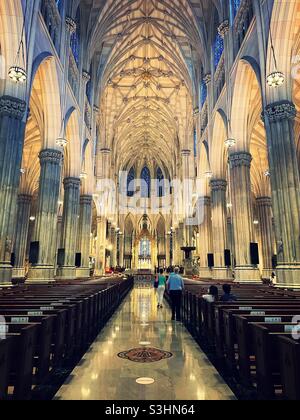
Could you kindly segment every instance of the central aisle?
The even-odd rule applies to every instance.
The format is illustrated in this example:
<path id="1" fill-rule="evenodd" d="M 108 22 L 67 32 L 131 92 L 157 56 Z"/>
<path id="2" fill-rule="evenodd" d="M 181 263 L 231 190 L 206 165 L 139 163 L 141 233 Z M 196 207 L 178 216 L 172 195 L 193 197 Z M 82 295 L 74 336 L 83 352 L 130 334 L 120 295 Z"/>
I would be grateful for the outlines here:
<path id="1" fill-rule="evenodd" d="M 234 395 L 211 364 L 182 324 L 171 322 L 171 313 L 168 307 L 157 311 L 155 293 L 153 289 L 141 289 L 135 288 L 101 333 L 81 362 L 76 368 L 56 395 L 55 399 L 72 400 L 215 400 L 234 399 Z M 172 353 L 173 357 L 152 363 L 140 363 L 120 358 L 118 354 L 134 348 L 153 348 Z M 151 378 L 156 381 L 151 385 L 141 385 L 136 383 L 137 379 L 143 377 Z"/>

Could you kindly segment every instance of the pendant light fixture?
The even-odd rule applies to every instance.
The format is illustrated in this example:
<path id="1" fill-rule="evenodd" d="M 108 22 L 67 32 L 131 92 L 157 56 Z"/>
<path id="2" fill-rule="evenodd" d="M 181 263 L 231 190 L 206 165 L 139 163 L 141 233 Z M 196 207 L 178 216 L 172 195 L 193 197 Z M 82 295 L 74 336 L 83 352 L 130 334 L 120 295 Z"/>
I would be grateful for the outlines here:
<path id="1" fill-rule="evenodd" d="M 27 73 L 25 68 L 25 57 L 24 44 L 23 40 L 25 32 L 25 27 L 27 11 L 28 3 L 30 2 L 26 2 L 26 6 L 24 15 L 23 20 L 23 24 L 21 34 L 20 42 L 18 48 L 17 53 L 14 64 L 9 68 L 8 72 L 8 76 L 14 83 L 18 84 L 22 84 L 26 83 L 27 79 Z"/>
<path id="2" fill-rule="evenodd" d="M 277 61 L 274 46 L 272 33 L 271 20 L 271 16 L 268 3 L 268 0 L 267 0 L 266 4 L 270 25 L 270 35 L 271 49 L 274 62 L 275 70 L 268 75 L 267 78 L 267 85 L 273 88 L 277 88 L 283 85 L 285 81 L 285 77 L 284 73 L 278 70 Z"/>

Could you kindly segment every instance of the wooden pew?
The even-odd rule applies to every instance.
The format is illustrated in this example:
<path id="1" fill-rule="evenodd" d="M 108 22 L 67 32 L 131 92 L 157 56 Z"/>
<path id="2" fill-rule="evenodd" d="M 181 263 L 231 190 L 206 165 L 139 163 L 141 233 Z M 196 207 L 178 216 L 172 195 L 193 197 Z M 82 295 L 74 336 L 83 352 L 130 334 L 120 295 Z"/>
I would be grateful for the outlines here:
<path id="1" fill-rule="evenodd" d="M 299 310 L 292 311 L 293 315 L 290 309 L 284 310 L 286 309 L 278 310 L 275 309 L 271 310 L 265 311 L 265 316 L 257 316 L 242 314 L 233 314 L 235 333 L 233 332 L 228 340 L 236 341 L 237 345 L 236 351 L 238 357 L 233 360 L 228 358 L 228 363 L 233 363 L 237 366 L 236 370 L 233 368 L 235 374 L 238 368 L 238 378 L 245 387 L 252 387 L 252 367 L 254 367 L 254 357 L 255 353 L 254 346 L 254 341 L 251 326 L 256 323 L 266 323 L 267 320 L 269 324 L 275 324 L 281 321 L 286 322 L 290 322 L 295 314 L 300 314 Z M 234 345 L 231 341 L 231 347 Z M 234 338 L 234 334 L 236 334 L 236 338 Z"/>
<path id="2" fill-rule="evenodd" d="M 93 340 L 106 322 L 133 286 L 133 281 L 129 279 L 125 281 L 119 279 L 107 287 L 102 284 L 86 285 L 82 284 L 35 286 L 23 286 L 13 289 L 0 291 L 0 315 L 4 316 L 8 330 L 6 339 L 1 341 L 0 354 L 0 397 L 7 398 L 7 384 L 12 388 L 14 399 L 30 399 L 33 385 L 45 382 L 50 372 L 54 371 L 59 366 L 71 360 L 73 355 L 78 359 L 82 357 L 86 348 Z M 9 381 L 4 380 L 7 376 L 4 369 L 9 369 Z M 8 363 L 7 355 L 11 356 L 11 364 Z"/>
<path id="3" fill-rule="evenodd" d="M 11 358 L 11 351 L 13 342 L 12 341 L 12 337 L 6 337 L 4 340 L 4 338 L 0 340 L 0 401 L 5 399 L 7 396 L 8 389 L 9 383 L 9 377 Z"/>
<path id="4" fill-rule="evenodd" d="M 291 337 L 278 336 L 279 344 L 280 366 L 282 384 L 283 386 L 283 394 L 285 399 L 296 401 L 300 400 L 300 340 L 295 340 Z"/>
<path id="5" fill-rule="evenodd" d="M 34 357 L 36 340 L 37 327 L 34 325 L 29 325 L 24 327 L 18 332 L 8 332 L 7 337 L 12 339 L 10 359 L 11 361 L 10 365 L 9 386 L 14 388 L 12 394 L 14 399 L 19 400 L 29 400 L 31 397 L 31 392 L 33 372 Z"/>
<path id="6" fill-rule="evenodd" d="M 286 327 L 293 328 L 296 324 L 286 324 L 283 323 L 279 324 L 252 324 L 255 353 L 256 374 L 258 398 L 263 399 L 270 400 L 275 398 L 276 394 L 276 388 L 282 386 L 280 371 L 279 346 L 278 337 L 281 336 L 291 337 L 291 331 L 287 332 Z"/>

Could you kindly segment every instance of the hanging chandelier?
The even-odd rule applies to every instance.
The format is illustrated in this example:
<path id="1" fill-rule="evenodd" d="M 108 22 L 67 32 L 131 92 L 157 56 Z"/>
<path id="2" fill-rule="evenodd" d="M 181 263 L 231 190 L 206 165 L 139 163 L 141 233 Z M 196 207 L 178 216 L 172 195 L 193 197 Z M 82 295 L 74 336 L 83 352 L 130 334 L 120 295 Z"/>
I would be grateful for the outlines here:
<path id="1" fill-rule="evenodd" d="M 22 68 L 18 66 L 11 66 L 8 72 L 9 79 L 10 78 L 13 82 L 18 83 L 25 83 L 27 79 L 27 75 L 26 71 Z"/>
<path id="2" fill-rule="evenodd" d="M 23 39 L 24 35 L 26 18 L 27 12 L 27 6 L 28 2 L 26 2 L 26 7 L 24 15 L 23 24 L 21 33 L 21 37 L 16 57 L 14 64 L 9 68 L 8 72 L 8 76 L 13 82 L 18 84 L 22 84 L 26 83 L 27 79 L 27 74 L 26 70 L 22 66 L 20 62 L 21 56 L 21 51 L 22 53 L 22 59 L 23 65 L 25 65 L 25 61 L 24 46 Z"/>
<path id="3" fill-rule="evenodd" d="M 213 175 L 212 171 L 207 171 L 204 173 L 204 177 L 208 179 L 211 179 Z"/>
<path id="4" fill-rule="evenodd" d="M 80 179 L 84 180 L 87 179 L 87 173 L 86 172 L 82 172 L 80 175 Z"/>
<path id="5" fill-rule="evenodd" d="M 285 76 L 283 72 L 279 71 L 278 70 L 277 61 L 274 46 L 271 25 L 270 27 L 270 35 L 271 49 L 274 62 L 275 70 L 268 75 L 266 81 L 267 79 L 267 84 L 272 88 L 277 88 L 283 85 L 285 81 Z M 269 19 L 270 23 L 271 21 L 271 17 L 268 2 L 266 2 Z"/>
<path id="6" fill-rule="evenodd" d="M 59 147 L 64 148 L 67 146 L 68 142 L 65 138 L 60 137 L 60 139 L 59 137 L 56 141 L 56 143 Z"/>
<path id="7" fill-rule="evenodd" d="M 285 81 L 285 77 L 283 73 L 279 71 L 276 71 L 267 76 L 267 82 L 270 87 L 279 87 L 283 85 Z"/>
<path id="8" fill-rule="evenodd" d="M 236 144 L 236 140 L 232 138 L 228 138 L 225 142 L 225 146 L 229 149 L 235 146 Z"/>

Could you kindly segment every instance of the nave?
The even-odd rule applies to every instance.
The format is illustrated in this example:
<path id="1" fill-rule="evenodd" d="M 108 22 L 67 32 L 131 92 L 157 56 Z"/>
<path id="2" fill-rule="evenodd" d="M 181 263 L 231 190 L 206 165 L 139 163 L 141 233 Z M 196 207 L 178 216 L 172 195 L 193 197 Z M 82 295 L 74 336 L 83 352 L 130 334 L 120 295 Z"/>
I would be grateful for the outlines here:
<path id="1" fill-rule="evenodd" d="M 194 400 L 231 400 L 235 398 L 232 392 L 219 375 L 192 337 L 181 323 L 170 322 L 171 314 L 167 304 L 162 310 L 157 311 L 155 293 L 153 289 L 135 288 L 121 306 L 59 391 L 54 399 L 63 400 Z M 130 349 L 147 347 L 154 348 L 172 353 L 171 358 L 151 363 L 139 363 L 117 357 L 119 353 Z M 136 383 L 137 378 L 151 378 L 156 381 L 150 385 L 141 385 Z"/>

